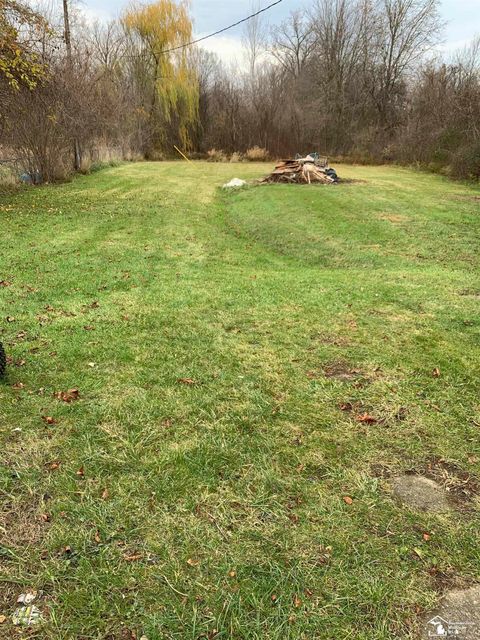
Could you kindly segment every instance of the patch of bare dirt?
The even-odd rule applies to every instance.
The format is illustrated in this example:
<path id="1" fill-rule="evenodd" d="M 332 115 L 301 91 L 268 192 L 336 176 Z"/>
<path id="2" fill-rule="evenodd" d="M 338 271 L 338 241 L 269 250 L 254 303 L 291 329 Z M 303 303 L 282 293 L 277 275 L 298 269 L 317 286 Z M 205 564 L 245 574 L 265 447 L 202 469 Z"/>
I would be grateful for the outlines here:
<path id="1" fill-rule="evenodd" d="M 474 196 L 462 194 L 456 194 L 451 196 L 451 200 L 476 201 L 476 202 L 480 201 L 480 196 L 476 195 Z"/>
<path id="2" fill-rule="evenodd" d="M 25 496 L 14 501 L 5 501 L 0 506 L 0 568 L 7 567 L 11 563 L 17 563 L 22 559 L 28 556 L 30 549 L 40 552 L 40 544 L 45 534 L 46 529 L 49 525 L 50 516 L 46 511 L 46 506 L 42 498 L 35 496 Z"/>
<path id="3" fill-rule="evenodd" d="M 365 377 L 361 369 L 353 368 L 346 362 L 342 360 L 338 360 L 326 365 L 323 370 L 325 377 L 347 382 L 357 380 Z"/>
<path id="4" fill-rule="evenodd" d="M 23 549 L 28 546 L 32 546 L 37 545 L 42 538 L 44 533 L 45 527 L 48 521 L 48 515 L 44 513 L 44 519 L 39 512 L 39 507 L 42 503 L 41 499 L 37 497 L 35 498 L 27 498 L 21 499 L 15 502 L 7 502 L 1 505 L 0 518 L 0 545 L 9 548 L 13 547 Z"/>
<path id="5" fill-rule="evenodd" d="M 454 589 L 465 589 L 472 586 L 472 582 L 469 580 L 459 576 L 453 568 L 448 568 L 443 570 L 436 566 L 431 566 L 428 571 L 428 572 L 432 579 L 434 588 L 439 594 L 443 594 L 448 591 Z"/>
<path id="6" fill-rule="evenodd" d="M 410 219 L 409 217 L 399 214 L 394 214 L 382 213 L 377 217 L 381 220 L 388 221 L 394 224 L 398 224 L 409 221 Z"/>
<path id="7" fill-rule="evenodd" d="M 480 492 L 480 481 L 470 473 L 462 469 L 454 463 L 445 460 L 441 458 L 433 458 L 424 465 L 424 474 L 438 483 L 443 486 L 448 495 L 449 499 L 456 508 L 462 509 L 469 508 L 472 501 Z"/>
<path id="8" fill-rule="evenodd" d="M 390 467 L 384 464 L 380 463 L 375 463 L 370 466 L 370 475 L 375 478 L 380 479 L 387 479 L 391 477 L 392 471 Z"/>
<path id="9" fill-rule="evenodd" d="M 22 572 L 35 568 L 29 566 L 36 558 L 29 558 L 32 551 L 37 558 L 40 554 L 40 545 L 44 535 L 48 520 L 47 514 L 43 514 L 43 519 L 39 508 L 43 502 L 39 497 L 25 496 L 15 501 L 4 501 L 0 506 L 0 570 L 5 577 L 18 571 L 17 567 L 21 565 Z M 18 596 L 32 585 L 23 585 L 15 580 L 11 583 L 6 579 L 0 584 L 0 611 L 5 615 L 13 614 Z M 14 628 L 7 620 L 0 628 L 0 638 L 12 638 Z M 7 635 L 1 636 L 3 630 Z"/>
<path id="10" fill-rule="evenodd" d="M 0 610 L 2 615 L 6 615 L 10 612 L 13 612 L 15 608 L 15 604 L 20 593 L 18 584 L 2 580 L 2 583 L 0 587 Z M 0 637 L 10 638 L 13 637 L 9 635 L 1 636 L 2 626 L 0 626 Z M 7 629 L 4 632 L 10 634 L 12 630 L 9 624 Z"/>
<path id="11" fill-rule="evenodd" d="M 355 178 L 357 179 L 351 178 L 339 178 L 338 182 L 335 186 L 350 184 L 367 184 L 368 182 L 367 180 L 361 179 Z"/>
<path id="12" fill-rule="evenodd" d="M 461 291 L 460 291 L 459 295 L 462 296 L 469 297 L 473 297 L 477 298 L 480 297 L 480 289 L 466 289 Z"/>
<path id="13" fill-rule="evenodd" d="M 331 345 L 341 347 L 347 347 L 351 345 L 351 340 L 347 337 L 329 333 L 319 333 L 317 334 L 312 334 L 309 338 L 313 341 L 318 342 L 323 345 Z"/>

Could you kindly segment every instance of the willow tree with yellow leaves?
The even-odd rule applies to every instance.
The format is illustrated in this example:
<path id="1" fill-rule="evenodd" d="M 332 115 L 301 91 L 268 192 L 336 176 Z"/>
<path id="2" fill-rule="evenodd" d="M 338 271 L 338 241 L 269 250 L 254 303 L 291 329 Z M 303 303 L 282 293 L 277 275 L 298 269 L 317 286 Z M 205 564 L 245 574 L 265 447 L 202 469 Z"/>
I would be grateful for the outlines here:
<path id="1" fill-rule="evenodd" d="M 192 40 L 192 24 L 187 1 L 158 0 L 152 4 L 133 6 L 124 13 L 122 21 L 130 40 L 130 64 L 138 84 L 139 103 L 136 114 L 149 126 L 150 134 L 146 144 L 147 154 L 163 148 L 170 142 L 179 143 L 186 149 L 190 146 L 191 133 L 198 119 L 198 83 L 195 71 L 189 59 L 188 49 L 181 46 Z"/>

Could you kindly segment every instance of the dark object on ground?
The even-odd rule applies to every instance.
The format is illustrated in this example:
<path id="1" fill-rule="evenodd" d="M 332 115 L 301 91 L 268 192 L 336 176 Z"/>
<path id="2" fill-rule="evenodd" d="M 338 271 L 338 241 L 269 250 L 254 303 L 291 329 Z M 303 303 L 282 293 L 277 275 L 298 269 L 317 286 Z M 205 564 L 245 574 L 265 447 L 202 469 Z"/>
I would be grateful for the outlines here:
<path id="1" fill-rule="evenodd" d="M 332 184 L 338 182 L 338 176 L 334 169 L 328 167 L 328 159 L 317 154 L 311 154 L 303 158 L 289 159 L 279 162 L 272 173 L 261 180 L 261 182 L 266 183 L 280 182 L 283 183 L 308 183 L 306 184 L 317 183 Z"/>
<path id="2" fill-rule="evenodd" d="M 7 360 L 6 359 L 6 354 L 4 349 L 2 343 L 0 343 L 0 378 L 4 376 L 6 369 Z"/>
<path id="3" fill-rule="evenodd" d="M 338 176 L 335 169 L 331 168 L 327 168 L 325 172 L 329 177 L 333 178 L 334 182 L 338 182 L 339 180 Z"/>
<path id="4" fill-rule="evenodd" d="M 42 176 L 39 171 L 33 171 L 35 172 L 28 173 L 24 173 L 19 176 L 20 181 L 26 184 L 32 184 L 37 185 L 42 183 L 43 181 Z"/>

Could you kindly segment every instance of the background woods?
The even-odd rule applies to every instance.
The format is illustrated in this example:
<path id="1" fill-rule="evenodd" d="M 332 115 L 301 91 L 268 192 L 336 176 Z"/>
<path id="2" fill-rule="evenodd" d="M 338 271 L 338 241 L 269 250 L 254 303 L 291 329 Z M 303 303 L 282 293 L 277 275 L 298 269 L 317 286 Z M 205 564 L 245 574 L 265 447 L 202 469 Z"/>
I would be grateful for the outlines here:
<path id="1" fill-rule="evenodd" d="M 438 14 L 438 0 L 320 0 L 296 11 L 283 23 L 268 30 L 260 16 L 247 22 L 243 39 L 245 58 L 243 66 L 232 68 L 201 47 L 176 48 L 192 39 L 192 24 L 186 3 L 164 0 L 141 6 L 132 5 L 118 21 L 94 25 L 85 23 L 74 5 L 70 6 L 71 57 L 66 46 L 64 18 L 61 6 L 55 11 L 34 12 L 20 2 L 0 0 L 0 142 L 4 158 L 12 158 L 35 180 L 56 180 L 69 174 L 76 163 L 85 171 L 95 162 L 140 157 L 159 158 L 172 153 L 173 144 L 201 153 L 216 149 L 211 158 L 239 157 L 250 149 L 250 157 L 279 156 L 314 150 L 363 162 L 381 161 L 417 162 L 464 177 L 480 177 L 480 40 L 448 62 L 434 53 L 443 29 Z"/>

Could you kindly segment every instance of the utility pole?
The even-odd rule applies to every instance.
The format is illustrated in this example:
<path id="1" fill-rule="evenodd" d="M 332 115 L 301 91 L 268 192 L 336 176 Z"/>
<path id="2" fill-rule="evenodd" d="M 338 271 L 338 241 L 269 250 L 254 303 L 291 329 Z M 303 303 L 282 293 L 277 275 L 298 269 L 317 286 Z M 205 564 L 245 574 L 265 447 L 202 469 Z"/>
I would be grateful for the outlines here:
<path id="1" fill-rule="evenodd" d="M 71 40 L 70 23 L 69 19 L 68 0 L 63 0 L 64 26 L 64 36 L 67 54 L 67 62 L 71 70 L 73 67 L 73 62 Z M 74 167 L 77 172 L 80 168 L 81 160 L 80 153 L 80 149 L 78 141 L 76 137 L 74 137 L 73 145 L 74 147 Z"/>
<path id="2" fill-rule="evenodd" d="M 69 17 L 68 0 L 63 0 L 64 24 L 64 36 L 67 52 L 67 57 L 69 64 L 72 64 L 72 57 L 71 38 Z"/>

